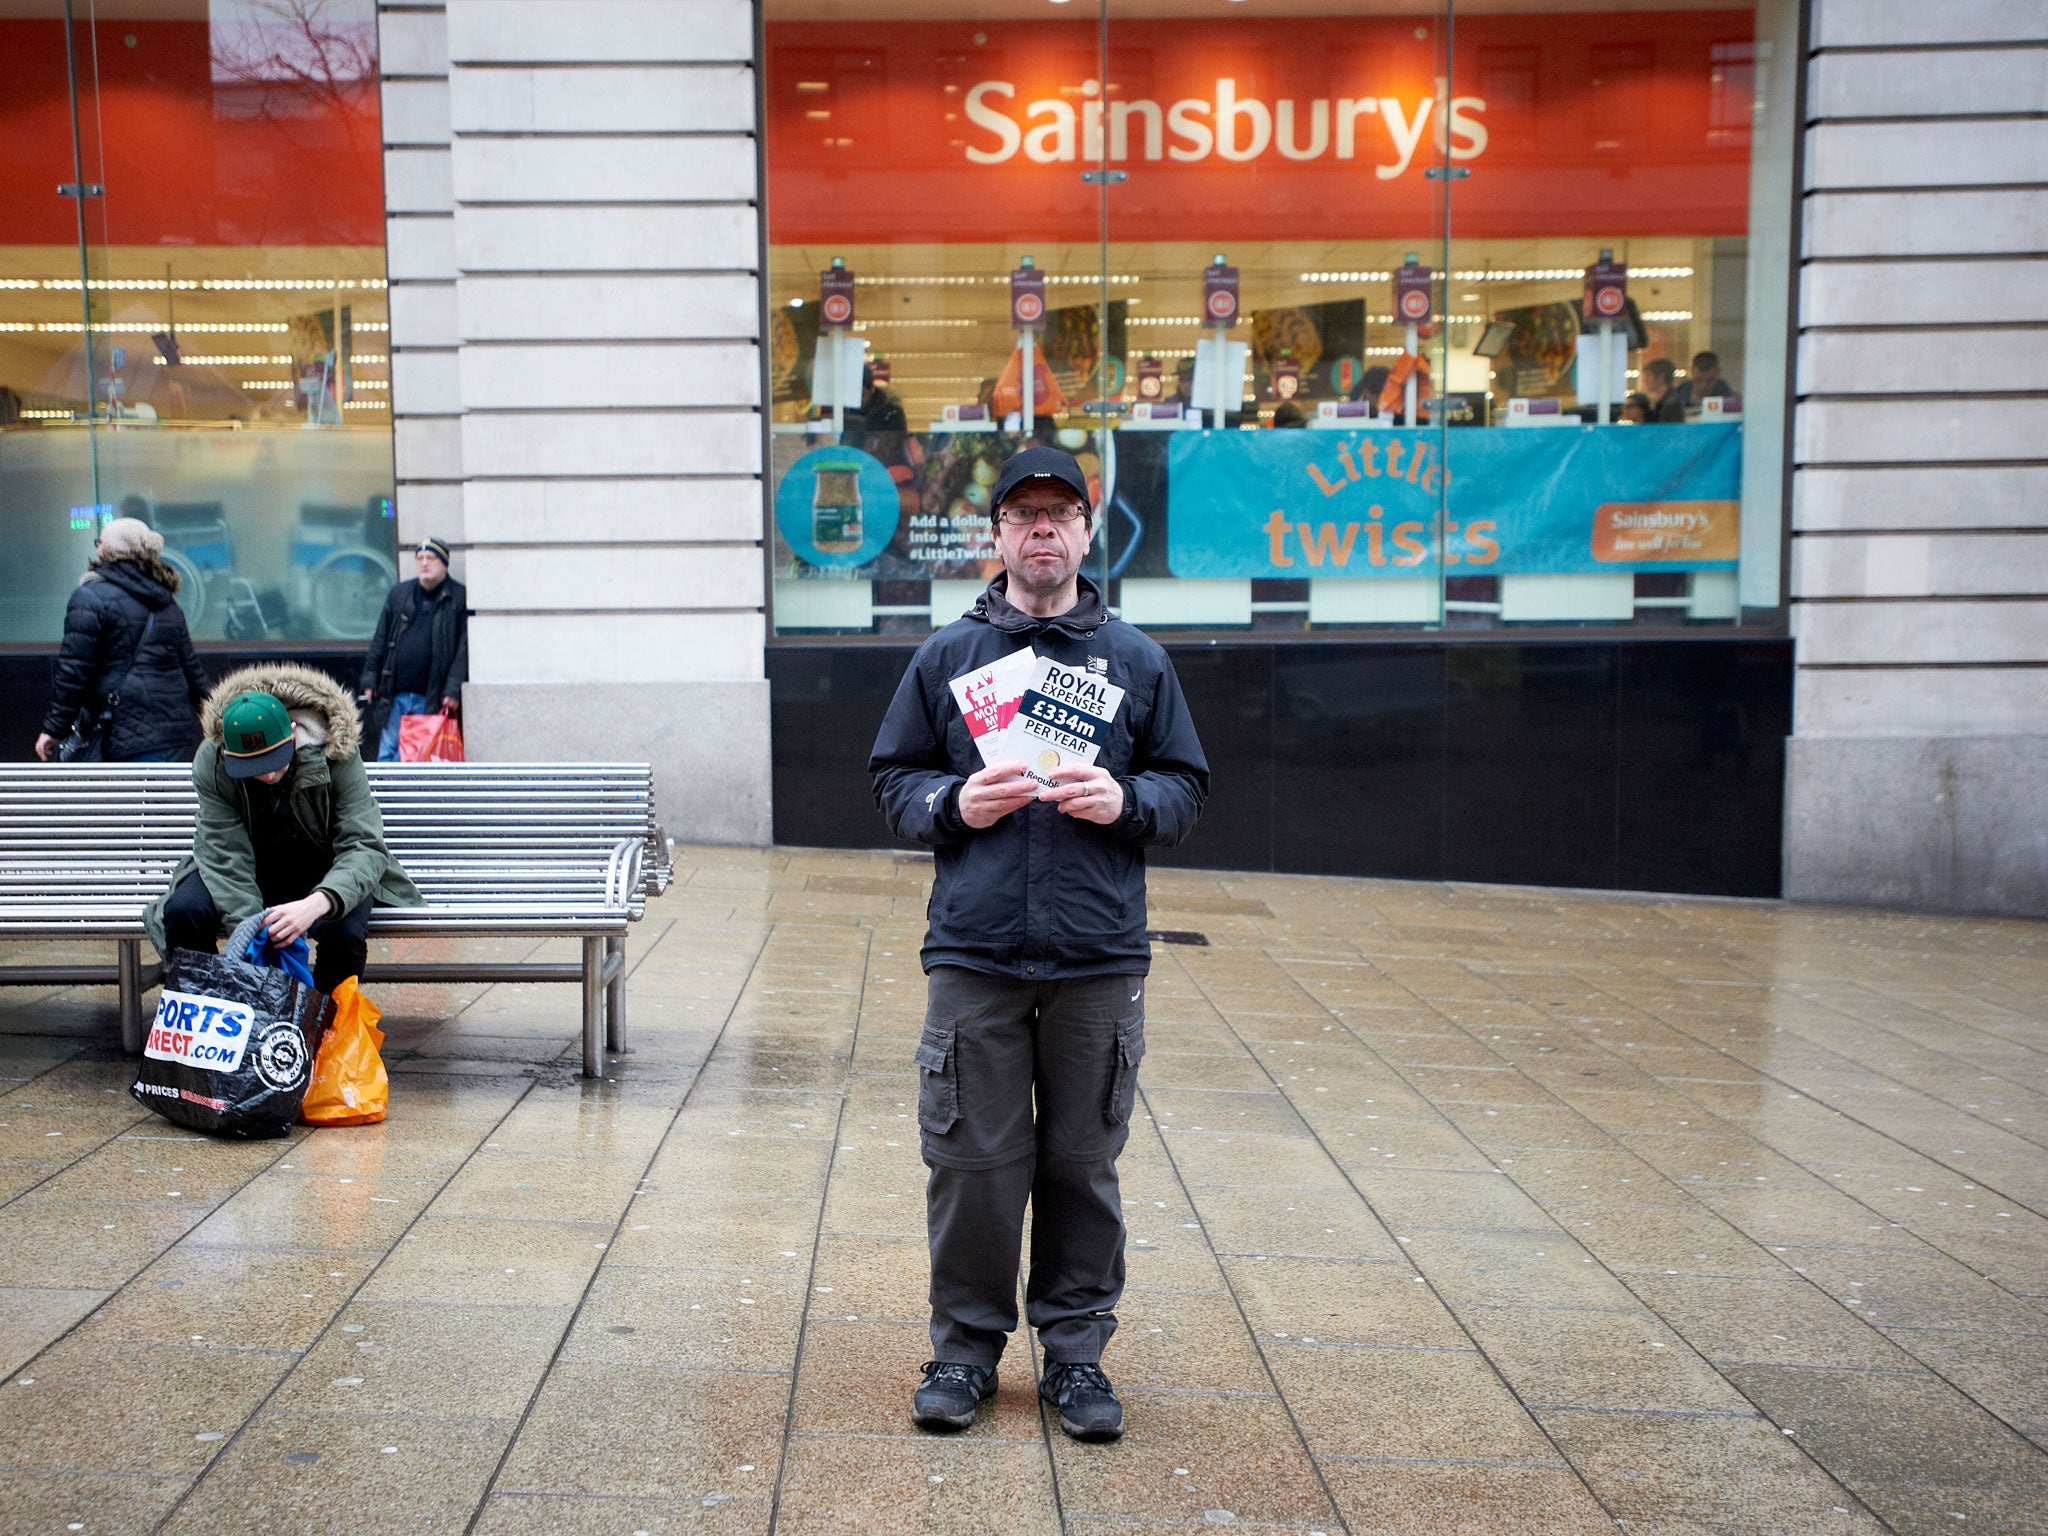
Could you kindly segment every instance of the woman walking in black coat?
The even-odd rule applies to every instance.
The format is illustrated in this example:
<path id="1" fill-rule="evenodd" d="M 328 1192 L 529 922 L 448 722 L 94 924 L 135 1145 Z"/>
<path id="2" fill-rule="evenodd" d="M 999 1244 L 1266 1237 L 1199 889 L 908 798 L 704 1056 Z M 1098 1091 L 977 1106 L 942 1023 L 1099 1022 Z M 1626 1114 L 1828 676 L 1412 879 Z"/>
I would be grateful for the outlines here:
<path id="1" fill-rule="evenodd" d="M 110 762 L 170 761 L 196 737 L 197 709 L 212 685 L 194 651 L 184 616 L 174 600 L 180 578 L 161 560 L 162 536 L 137 518 L 121 518 L 104 525 L 87 574 L 68 602 L 62 644 L 54 668 L 52 701 L 33 750 L 48 762 L 76 724 L 98 748 L 82 755 Z"/>

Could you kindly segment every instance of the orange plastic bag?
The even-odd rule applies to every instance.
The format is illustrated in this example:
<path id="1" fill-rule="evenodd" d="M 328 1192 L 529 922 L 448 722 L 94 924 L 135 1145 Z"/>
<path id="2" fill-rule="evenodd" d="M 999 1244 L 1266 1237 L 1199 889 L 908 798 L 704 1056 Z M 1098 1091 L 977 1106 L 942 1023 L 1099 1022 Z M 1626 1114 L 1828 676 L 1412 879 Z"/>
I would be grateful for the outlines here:
<path id="1" fill-rule="evenodd" d="M 1415 376 L 1418 384 L 1417 395 L 1418 403 L 1433 398 L 1433 384 L 1427 361 L 1416 354 L 1404 352 L 1397 359 L 1389 371 L 1388 379 L 1377 400 L 1377 409 L 1382 412 L 1399 412 L 1405 407 L 1405 386 L 1411 375 Z"/>
<path id="2" fill-rule="evenodd" d="M 375 1123 L 385 1119 L 389 1095 L 388 1075 L 379 1053 L 385 1037 L 378 1025 L 382 1012 L 360 993 L 355 977 L 340 982 L 332 995 L 336 1012 L 322 1039 L 301 1109 L 301 1119 L 310 1125 L 341 1126 Z"/>
<path id="3" fill-rule="evenodd" d="M 400 722 L 399 761 L 415 763 L 460 763 L 464 761 L 464 749 L 460 726 L 452 715 L 443 713 L 432 715 L 403 715 Z"/>
<path id="4" fill-rule="evenodd" d="M 1066 409 L 1068 402 L 1053 376 L 1041 350 L 1033 349 L 1033 401 L 1034 415 L 1050 416 Z M 1022 410 L 1022 348 L 1013 349 L 995 385 L 992 396 L 992 406 L 998 417 Z"/>

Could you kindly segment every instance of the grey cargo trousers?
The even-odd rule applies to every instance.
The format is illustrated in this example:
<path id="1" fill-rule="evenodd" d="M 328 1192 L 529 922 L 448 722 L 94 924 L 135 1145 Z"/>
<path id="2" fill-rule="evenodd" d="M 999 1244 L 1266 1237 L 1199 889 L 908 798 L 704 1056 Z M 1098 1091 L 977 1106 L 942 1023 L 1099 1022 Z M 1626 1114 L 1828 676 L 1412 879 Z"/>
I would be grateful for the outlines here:
<path id="1" fill-rule="evenodd" d="M 1125 1284 L 1124 1229 L 1115 1162 L 1128 1137 L 1143 1041 L 1143 975 L 1108 975 L 1037 984 L 944 965 L 930 971 L 927 1019 L 917 1054 L 922 1155 L 929 1168 L 927 1203 L 932 1351 L 936 1360 L 993 1368 L 1017 1325 L 1016 1284 L 1027 1199 L 1033 1215 L 1031 1253 L 1025 1289 L 1026 1311 L 1050 1362 L 1097 1362 L 1117 1325 L 1114 1311 Z"/>

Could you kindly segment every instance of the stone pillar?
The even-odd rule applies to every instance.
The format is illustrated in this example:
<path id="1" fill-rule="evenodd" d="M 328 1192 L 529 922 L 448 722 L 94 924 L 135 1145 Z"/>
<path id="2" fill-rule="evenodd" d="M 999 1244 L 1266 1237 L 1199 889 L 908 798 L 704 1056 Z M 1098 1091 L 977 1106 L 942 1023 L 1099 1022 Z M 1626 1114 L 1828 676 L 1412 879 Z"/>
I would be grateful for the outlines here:
<path id="1" fill-rule="evenodd" d="M 2048 468 L 2048 351 L 2040 345 L 2048 309 L 2048 126 L 2039 118 L 2048 54 L 2039 5 L 1904 0 L 1816 0 L 1809 71 L 1791 578 L 1798 665 L 1794 733 L 1788 756 L 1785 891 L 1795 899 L 2048 914 Z"/>
<path id="2" fill-rule="evenodd" d="M 418 239 L 425 283 L 446 272 L 445 330 L 406 334 L 423 349 L 395 385 L 403 520 L 413 487 L 453 477 L 473 616 L 465 712 L 472 755 L 486 759 L 652 760 L 663 821 L 679 839 L 765 844 L 770 834 L 768 690 L 764 671 L 758 174 L 751 7 L 742 0 L 450 0 L 443 13 L 385 8 L 384 36 L 440 20 L 445 61 L 445 241 Z M 414 214 L 388 194 L 394 258 Z M 394 356 L 399 355 L 398 292 L 393 291 Z"/>
<path id="3" fill-rule="evenodd" d="M 401 572 L 410 575 L 404 549 L 429 535 L 444 538 L 456 551 L 456 574 L 462 576 L 463 519 L 455 278 L 446 21 L 441 7 L 379 5 L 379 37 L 390 325 L 390 368 Z"/>

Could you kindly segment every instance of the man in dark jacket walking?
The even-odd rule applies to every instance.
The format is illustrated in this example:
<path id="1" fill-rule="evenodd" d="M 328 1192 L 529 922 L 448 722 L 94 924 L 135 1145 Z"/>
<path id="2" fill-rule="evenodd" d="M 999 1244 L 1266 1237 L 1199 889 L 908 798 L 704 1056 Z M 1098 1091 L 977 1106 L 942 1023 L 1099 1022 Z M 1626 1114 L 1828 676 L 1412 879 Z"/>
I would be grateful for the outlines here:
<path id="1" fill-rule="evenodd" d="M 107 523 L 99 535 L 90 569 L 67 603 L 62 643 L 54 666 L 51 702 L 33 748 L 47 762 L 77 723 L 93 735 L 92 756 L 108 762 L 167 762 L 184 752 L 195 734 L 197 709 L 212 684 L 193 647 L 184 615 L 175 602 L 180 577 L 162 561 L 163 536 L 137 518 L 118 518 Z M 80 722 L 81 710 L 93 713 L 90 721 Z"/>
<path id="2" fill-rule="evenodd" d="M 894 831 L 935 848 L 935 877 L 922 960 L 929 977 L 928 1012 L 919 1048 L 921 1149 L 927 1166 L 932 1359 L 913 1398 L 912 1419 L 924 1429 L 965 1429 L 996 1389 L 996 1364 L 1017 1320 L 1014 1297 L 1026 1201 L 1033 1215 L 1025 1310 L 1047 1356 L 1040 1392 L 1074 1438 L 1111 1440 L 1123 1432 L 1123 1409 L 1100 1365 L 1125 1280 L 1124 1231 L 1115 1162 L 1127 1139 L 1143 1042 L 1143 977 L 1148 972 L 1143 849 L 1177 844 L 1191 832 L 1207 792 L 1208 768 L 1170 660 L 1154 641 L 1109 615 L 1097 586 L 1079 575 L 1093 521 L 1086 479 L 1070 454 L 1031 446 L 1005 463 L 991 501 L 1003 569 L 971 611 L 921 645 L 892 702 L 869 761 L 878 799 Z M 1053 769 L 1044 788 L 1015 760 L 983 766 L 949 681 L 1025 648 L 1125 690 L 1094 764 Z"/>
<path id="3" fill-rule="evenodd" d="M 429 537 L 415 551 L 417 579 L 396 584 L 387 597 L 372 638 L 359 685 L 370 705 L 369 736 L 377 743 L 377 761 L 398 761 L 400 721 L 406 714 L 459 713 L 461 688 L 467 673 L 466 593 L 464 585 L 449 576 L 449 548 L 442 540 Z"/>

